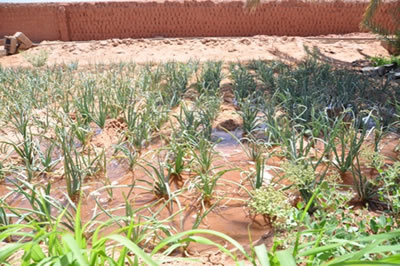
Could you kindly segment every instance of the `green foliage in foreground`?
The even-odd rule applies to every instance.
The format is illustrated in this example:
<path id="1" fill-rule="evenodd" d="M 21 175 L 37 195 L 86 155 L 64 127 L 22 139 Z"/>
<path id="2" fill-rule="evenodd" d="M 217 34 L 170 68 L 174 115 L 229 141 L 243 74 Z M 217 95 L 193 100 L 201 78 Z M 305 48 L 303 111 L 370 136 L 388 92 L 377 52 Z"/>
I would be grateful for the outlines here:
<path id="1" fill-rule="evenodd" d="M 163 239 L 151 249 L 144 250 L 137 241 L 133 241 L 133 235 L 142 224 L 129 218 L 128 226 L 123 226 L 109 234 L 103 235 L 100 231 L 110 225 L 113 221 L 104 222 L 97 225 L 92 236 L 88 237 L 84 232 L 90 224 L 82 225 L 80 218 L 80 207 L 78 205 L 75 220 L 75 227 L 72 233 L 64 230 L 60 226 L 63 214 L 58 217 L 55 224 L 51 225 L 44 223 L 15 224 L 2 226 L 0 236 L 2 240 L 18 236 L 21 240 L 15 243 L 7 244 L 0 249 L 0 260 L 7 265 L 6 261 L 15 254 L 13 261 L 17 261 L 22 265 L 124 265 L 157 265 L 170 260 L 169 256 L 174 250 L 185 248 L 191 243 L 195 243 L 214 246 L 226 255 L 238 265 L 243 265 L 245 259 L 254 265 L 296 265 L 302 261 L 311 266 L 316 262 L 320 265 L 395 265 L 400 263 L 400 255 L 396 253 L 400 250 L 400 231 L 395 231 L 348 240 L 332 237 L 323 247 L 320 243 L 324 229 L 305 230 L 297 234 L 297 239 L 304 235 L 314 234 L 319 235 L 316 240 L 301 244 L 297 241 L 295 246 L 284 250 L 276 250 L 276 244 L 271 251 L 267 251 L 265 245 L 252 246 L 250 252 L 229 236 L 215 231 L 203 229 L 194 229 L 172 235 Z M 210 240 L 210 236 L 216 237 L 229 243 L 230 249 L 216 241 Z M 338 248 L 348 250 L 344 255 L 336 256 Z M 308 205 L 300 217 L 302 221 L 306 216 Z M 367 257 L 376 259 L 373 261 L 365 261 Z"/>
<path id="2" fill-rule="evenodd" d="M 255 170 L 236 169 L 214 164 L 220 158 L 216 148 L 218 141 L 213 142 L 214 122 L 226 97 L 220 89 L 222 62 L 207 62 L 200 71 L 196 63 L 169 63 L 159 66 L 146 65 L 138 70 L 131 64 L 114 65 L 107 69 L 99 65 L 92 71 L 77 72 L 69 67 L 22 69 L 0 69 L 0 122 L 5 131 L 12 131 L 17 137 L 1 141 L 0 175 L 11 191 L 0 198 L 0 261 L 5 264 L 44 265 L 157 265 L 170 260 L 194 260 L 175 256 L 179 252 L 187 254 L 191 243 L 212 245 L 228 256 L 228 263 L 262 265 L 341 265 L 400 264 L 399 197 L 398 187 L 400 171 L 397 158 L 381 158 L 382 140 L 386 135 L 399 133 L 400 100 L 399 83 L 383 78 L 376 81 L 353 71 L 335 69 L 310 58 L 293 67 L 279 62 L 254 61 L 250 65 L 236 64 L 230 66 L 232 103 L 243 122 L 244 138 L 236 139 L 248 158 L 255 162 Z M 221 206 L 223 200 L 243 201 L 242 207 L 256 216 L 261 214 L 272 226 L 275 239 L 272 247 L 257 245 L 243 246 L 229 236 L 211 230 L 199 229 L 202 221 L 209 213 Z M 113 184 L 106 172 L 116 161 L 124 163 L 132 174 L 142 167 L 147 177 L 133 178 L 129 185 Z M 105 149 L 90 143 L 96 136 L 111 126 L 118 138 L 115 145 Z M 191 230 L 184 231 L 185 208 L 180 201 L 189 194 L 191 204 L 198 209 Z M 269 178 L 267 161 L 275 154 L 285 162 L 273 169 L 291 184 Z M 92 198 L 96 201 L 92 217 L 82 222 L 79 202 Z M 111 200 L 116 192 L 122 194 L 123 202 L 115 208 L 101 202 L 99 194 L 104 189 Z M 138 204 L 132 191 L 135 187 L 153 197 L 148 203 Z M 248 195 L 247 199 L 226 197 L 226 184 Z M 225 178 L 232 170 L 241 171 L 244 177 L 238 183 Z M 51 190 L 52 177 L 66 181 L 61 190 Z M 339 183 L 345 173 L 353 175 L 354 187 Z M 103 182 L 101 188 L 86 194 L 92 180 Z M 27 207 L 14 206 L 10 203 L 13 198 L 22 198 Z M 157 138 L 168 143 L 160 148 L 149 147 Z M 376 172 L 376 182 L 369 181 L 364 170 Z M 358 210 L 349 202 L 358 199 L 362 204 Z M 384 208 L 378 213 L 367 210 L 376 205 Z M 168 210 L 169 217 L 160 219 L 162 210 Z M 194 75 L 197 83 L 192 86 L 188 84 Z M 291 197 L 297 197 L 296 206 L 292 206 Z M 366 152 L 365 145 L 373 150 Z"/>
<path id="3" fill-rule="evenodd" d="M 392 56 L 387 58 L 383 57 L 373 57 L 370 59 L 373 63 L 376 66 L 380 66 L 388 64 L 392 64 L 394 63 L 399 66 L 400 66 L 400 57 L 396 56 Z"/>

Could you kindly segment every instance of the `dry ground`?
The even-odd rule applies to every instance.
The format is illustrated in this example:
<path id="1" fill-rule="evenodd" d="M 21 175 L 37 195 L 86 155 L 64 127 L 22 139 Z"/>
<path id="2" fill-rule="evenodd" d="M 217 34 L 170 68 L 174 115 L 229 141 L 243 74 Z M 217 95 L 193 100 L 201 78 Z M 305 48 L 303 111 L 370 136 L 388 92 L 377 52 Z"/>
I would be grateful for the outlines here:
<path id="1" fill-rule="evenodd" d="M 334 35 L 311 37 L 291 37 L 263 36 L 228 38 L 217 37 L 203 38 L 169 38 L 147 39 L 114 39 L 99 41 L 77 42 L 65 42 L 43 41 L 38 47 L 31 49 L 26 53 L 35 53 L 42 48 L 48 51 L 48 64 L 55 64 L 79 62 L 79 66 L 97 63 L 111 63 L 131 61 L 138 63 L 174 61 L 187 61 L 191 59 L 197 59 L 201 61 L 212 60 L 220 60 L 227 62 L 247 61 L 253 59 L 262 59 L 266 60 L 283 59 L 299 60 L 306 55 L 305 46 L 311 48 L 316 47 L 328 59 L 336 60 L 348 63 L 371 56 L 387 56 L 388 52 L 382 46 L 376 35 L 365 33 L 353 33 L 344 35 Z M 0 58 L 0 65 L 4 67 L 30 66 L 23 55 L 18 54 Z"/>

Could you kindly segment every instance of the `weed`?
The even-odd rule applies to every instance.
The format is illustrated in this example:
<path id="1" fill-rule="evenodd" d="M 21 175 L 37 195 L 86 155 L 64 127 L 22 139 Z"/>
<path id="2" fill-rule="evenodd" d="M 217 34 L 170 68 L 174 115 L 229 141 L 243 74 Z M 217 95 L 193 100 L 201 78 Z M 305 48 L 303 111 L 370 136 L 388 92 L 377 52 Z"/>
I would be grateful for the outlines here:
<path id="1" fill-rule="evenodd" d="M 31 64 L 35 67 L 41 67 L 45 65 L 48 59 L 48 53 L 47 51 L 42 49 L 38 52 L 35 53 L 31 52 L 23 52 L 22 54 L 25 59 Z"/>
<path id="2" fill-rule="evenodd" d="M 374 66 L 379 66 L 389 64 L 395 64 L 400 65 L 400 57 L 396 56 L 392 56 L 388 58 L 380 57 L 372 57 L 370 60 L 373 62 Z"/>
<path id="3" fill-rule="evenodd" d="M 400 163 L 396 161 L 392 166 L 388 167 L 385 171 L 380 174 L 377 181 L 383 183 L 381 187 L 378 190 L 380 201 L 386 203 L 394 216 L 398 219 L 400 212 L 400 192 L 398 189 L 398 185 L 400 173 Z"/>
<path id="4" fill-rule="evenodd" d="M 253 191 L 249 202 L 249 206 L 254 214 L 261 214 L 269 225 L 273 225 L 276 229 L 281 229 L 286 227 L 286 221 L 289 215 L 290 210 L 291 206 L 287 197 L 282 191 L 277 189 L 272 186 L 263 186 Z"/>

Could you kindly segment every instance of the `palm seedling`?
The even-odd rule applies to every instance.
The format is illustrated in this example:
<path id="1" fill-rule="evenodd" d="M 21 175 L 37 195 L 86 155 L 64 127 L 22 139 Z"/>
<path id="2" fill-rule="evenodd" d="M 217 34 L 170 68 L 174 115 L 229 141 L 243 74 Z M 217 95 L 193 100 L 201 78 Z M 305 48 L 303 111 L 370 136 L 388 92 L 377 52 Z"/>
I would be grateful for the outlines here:
<path id="1" fill-rule="evenodd" d="M 203 139 L 201 139 L 196 143 L 192 143 L 190 148 L 194 163 L 197 164 L 198 168 L 198 173 L 208 174 L 212 169 L 213 171 L 213 165 L 212 165 L 215 154 L 214 148 L 212 144 L 210 144 L 207 140 Z"/>
<path id="2" fill-rule="evenodd" d="M 231 65 L 230 70 L 233 80 L 233 88 L 236 100 L 240 102 L 251 95 L 256 91 L 256 84 L 252 76 L 244 66 L 240 64 L 236 64 L 238 65 Z"/>
<path id="3" fill-rule="evenodd" d="M 261 123 L 265 125 L 264 136 L 265 140 L 272 145 L 277 145 L 282 142 L 285 137 L 285 131 L 287 134 L 288 130 L 286 129 L 289 125 L 289 121 L 285 115 L 277 116 L 276 113 L 277 108 L 272 105 L 274 104 L 268 104 L 263 106 L 260 110 L 263 114 L 258 118 Z"/>
<path id="4" fill-rule="evenodd" d="M 116 145 L 114 149 L 114 156 L 119 159 L 118 152 L 121 152 L 124 158 L 128 160 L 129 168 L 129 170 L 133 170 L 135 166 L 137 163 L 139 157 L 139 153 L 136 149 L 130 142 L 126 141 L 127 142 L 122 142 Z"/>
<path id="5" fill-rule="evenodd" d="M 307 137 L 303 126 L 297 125 L 288 130 L 282 137 L 282 145 L 285 149 L 286 157 L 291 161 L 295 162 L 302 159 L 307 158 L 310 152 L 313 145 L 312 137 Z"/>
<path id="6" fill-rule="evenodd" d="M 258 78 L 266 88 L 268 88 L 274 90 L 275 84 L 275 77 L 274 77 L 276 65 L 280 63 L 273 62 L 269 64 L 265 62 L 259 60 L 255 60 L 251 62 L 251 67 L 255 69 Z"/>
<path id="7" fill-rule="evenodd" d="M 199 129 L 200 131 L 199 136 L 209 140 L 211 139 L 212 129 L 212 125 L 218 114 L 221 102 L 221 99 L 216 95 L 209 94 L 204 92 L 198 99 L 195 104 L 196 108 L 195 112 L 195 116 L 198 117 L 199 123 Z"/>
<path id="8" fill-rule="evenodd" d="M 175 116 L 178 122 L 180 131 L 179 136 L 182 136 L 190 140 L 195 140 L 201 132 L 198 130 L 200 126 L 202 121 L 198 118 L 198 113 L 192 110 L 184 105 L 182 105 L 180 111 L 179 116 Z"/>
<path id="9" fill-rule="evenodd" d="M 359 202 L 364 206 L 367 206 L 374 209 L 382 205 L 378 198 L 378 190 L 376 186 L 371 181 L 367 179 L 365 175 L 362 173 L 358 156 L 355 157 L 356 162 L 353 165 L 352 170 L 354 187 L 358 197 Z"/>
<path id="10" fill-rule="evenodd" d="M 106 101 L 104 96 L 101 92 L 98 96 L 97 100 L 98 101 L 94 103 L 93 109 L 89 114 L 90 117 L 92 121 L 93 121 L 102 129 L 104 128 L 106 121 L 106 120 L 111 112 L 112 111 L 110 107 Z"/>
<path id="11" fill-rule="evenodd" d="M 182 174 L 185 169 L 185 150 L 183 146 L 179 144 L 175 143 L 173 145 L 172 143 L 170 150 L 167 155 L 166 163 L 167 163 L 168 172 L 170 172 L 170 177 L 169 179 L 170 183 L 175 183 L 180 188 L 183 184 L 183 179 Z"/>
<path id="12" fill-rule="evenodd" d="M 245 133 L 247 136 L 252 135 L 259 125 L 260 124 L 258 114 L 258 110 L 257 105 L 253 105 L 253 103 L 249 100 L 251 99 L 245 99 L 240 102 L 239 107 L 240 105 L 240 111 L 238 111 L 238 112 L 242 118 L 243 122 L 243 129 Z"/>
<path id="13" fill-rule="evenodd" d="M 188 79 L 192 71 L 189 65 L 173 62 L 169 62 L 164 65 L 164 70 L 166 81 L 165 87 L 163 88 L 162 93 L 164 100 L 164 102 L 169 103 L 169 106 L 172 107 L 176 106 L 179 102 L 181 98 L 188 88 L 187 87 Z"/>
<path id="14" fill-rule="evenodd" d="M 232 170 L 228 169 L 229 170 L 222 170 L 215 173 L 200 173 L 198 177 L 197 176 L 198 181 L 193 184 L 197 187 L 201 195 L 201 202 L 206 206 L 204 207 L 209 207 L 212 205 L 212 201 L 215 197 L 215 191 L 218 184 L 218 180 L 227 172 Z"/>
<path id="15" fill-rule="evenodd" d="M 343 122 L 337 121 L 337 124 L 333 126 L 331 134 L 330 143 L 331 149 L 334 156 L 333 165 L 343 174 L 352 167 L 354 159 L 358 156 L 362 145 L 367 135 L 366 126 L 359 132 L 356 126 L 351 126 L 347 129 Z"/>
<path id="16" fill-rule="evenodd" d="M 71 127 L 71 130 L 74 135 L 75 138 L 80 142 L 83 147 L 86 147 L 94 134 L 88 124 L 83 123 L 83 121 L 81 121 L 80 122 L 79 117 L 76 122 L 73 122 L 69 123 Z"/>
<path id="17" fill-rule="evenodd" d="M 142 167 L 148 175 L 152 178 L 152 182 L 149 182 L 145 180 L 142 180 L 146 183 L 147 183 L 153 187 L 152 190 L 156 198 L 162 198 L 166 200 L 170 199 L 172 195 L 171 192 L 169 183 L 172 171 L 171 168 L 167 167 L 166 162 L 160 162 L 160 160 L 158 160 L 158 164 L 159 165 L 155 166 L 147 161 L 147 166 L 151 168 L 153 170 L 151 171 L 146 168 L 142 166 Z"/>
<path id="18" fill-rule="evenodd" d="M 147 122 L 149 117 L 147 112 L 139 112 L 129 111 L 132 108 L 128 107 L 128 112 L 126 116 L 125 120 L 128 125 L 128 127 L 125 133 L 128 140 L 136 149 L 140 152 L 144 146 L 146 146 L 147 142 L 150 138 L 151 130 L 150 126 Z"/>
<path id="19" fill-rule="evenodd" d="M 197 78 L 197 87 L 196 87 L 200 94 L 201 93 L 207 93 L 213 95 L 215 95 L 218 91 L 223 76 L 221 72 L 222 68 L 222 63 L 221 61 L 215 62 L 211 61 L 207 61 L 203 66 L 202 73 L 201 71 L 200 77 Z"/>
<path id="20" fill-rule="evenodd" d="M 47 149 L 43 152 L 41 152 L 39 148 L 38 151 L 38 155 L 40 159 L 43 169 L 44 172 L 48 173 L 52 171 L 57 165 L 61 159 L 55 159 L 54 161 L 52 156 L 57 143 L 53 142 L 47 147 Z"/>
<path id="21" fill-rule="evenodd" d="M 246 143 L 242 144 L 240 144 L 249 159 L 255 162 L 262 157 L 263 157 L 264 152 L 267 151 L 268 146 L 269 148 L 269 143 L 261 139 L 255 139 L 254 137 L 253 137 L 241 139 L 246 141 Z"/>
<path id="22" fill-rule="evenodd" d="M 68 196 L 72 198 L 76 198 L 80 192 L 82 187 L 83 182 L 86 175 L 81 157 L 75 146 L 75 144 L 71 132 L 67 132 L 64 128 L 56 128 L 56 133 L 59 141 L 61 145 L 61 149 L 63 157 L 64 169 L 64 176 L 66 180 Z"/>
<path id="23" fill-rule="evenodd" d="M 33 185 L 18 177 L 15 181 L 11 181 L 15 187 L 12 192 L 20 195 L 27 200 L 29 204 L 29 208 L 15 207 L 5 205 L 8 210 L 14 214 L 15 218 L 18 218 L 17 224 L 23 220 L 28 223 L 32 223 L 33 222 L 41 224 L 43 226 L 51 226 L 57 223 L 59 223 L 69 230 L 73 230 L 74 226 L 72 215 L 70 211 L 64 206 L 65 204 L 51 196 L 51 185 L 49 182 L 45 188 L 40 185 Z M 57 221 L 57 215 L 63 212 L 64 219 L 61 221 Z M 70 203 L 73 208 L 72 201 Z M 3 199 L 6 200 L 7 196 Z"/>
<path id="24" fill-rule="evenodd" d="M 83 88 L 78 91 L 78 96 L 74 102 L 74 105 L 80 116 L 84 124 L 88 124 L 92 121 L 91 118 L 91 111 L 93 107 L 95 100 L 94 89 L 95 85 L 96 85 L 94 80 L 85 80 L 84 85 L 83 83 Z"/>
<path id="25" fill-rule="evenodd" d="M 28 181 L 31 181 L 34 176 L 35 171 L 38 170 L 36 166 L 36 154 L 38 153 L 38 149 L 39 149 L 33 139 L 32 133 L 29 131 L 30 132 L 26 132 L 26 136 L 24 137 L 20 143 L 12 141 L 2 141 L 3 144 L 7 146 L 11 146 L 13 149 L 18 155 L 24 163 L 25 168 L 26 170 Z"/>

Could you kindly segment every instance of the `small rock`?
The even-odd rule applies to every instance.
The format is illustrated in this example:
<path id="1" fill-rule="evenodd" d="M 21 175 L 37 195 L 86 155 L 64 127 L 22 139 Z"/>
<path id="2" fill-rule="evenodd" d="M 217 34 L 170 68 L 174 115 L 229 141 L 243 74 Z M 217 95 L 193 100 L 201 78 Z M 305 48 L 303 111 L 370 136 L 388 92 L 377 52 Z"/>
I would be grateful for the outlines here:
<path id="1" fill-rule="evenodd" d="M 387 71 L 385 66 L 381 66 L 377 67 L 377 72 L 380 77 L 384 76 L 388 71 Z"/>
<path id="2" fill-rule="evenodd" d="M 372 76 L 374 76 L 378 75 L 379 71 L 379 67 L 363 67 L 361 70 L 362 73 L 365 74 Z"/>
<path id="3" fill-rule="evenodd" d="M 366 127 L 367 129 L 371 129 L 375 127 L 376 127 L 376 123 L 374 119 L 371 117 L 365 117 L 363 118 L 362 119 L 363 123 Z"/>
<path id="4" fill-rule="evenodd" d="M 244 39 L 240 40 L 241 43 L 246 45 L 250 45 L 251 43 L 251 41 L 247 39 Z"/>
<path id="5" fill-rule="evenodd" d="M 392 62 L 394 63 L 384 65 L 385 68 L 389 71 L 393 70 L 397 68 L 397 63 L 396 62 Z"/>

